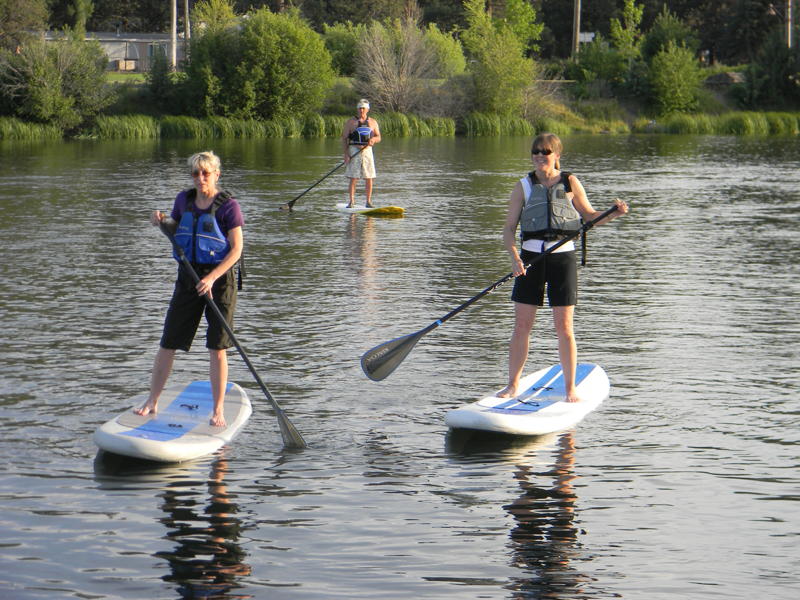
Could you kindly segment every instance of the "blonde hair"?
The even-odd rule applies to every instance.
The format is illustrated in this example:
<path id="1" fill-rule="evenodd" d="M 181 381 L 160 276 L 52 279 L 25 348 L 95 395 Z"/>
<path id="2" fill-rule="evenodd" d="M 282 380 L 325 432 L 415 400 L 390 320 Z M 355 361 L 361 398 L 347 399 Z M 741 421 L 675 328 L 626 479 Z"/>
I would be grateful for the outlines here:
<path id="1" fill-rule="evenodd" d="M 536 149 L 548 149 L 560 156 L 563 149 L 562 143 L 559 137 L 556 134 L 544 132 L 546 133 L 541 133 L 534 138 L 531 148 L 531 152 Z M 560 170 L 560 160 L 557 158 L 555 165 L 556 168 Z"/>
<path id="2" fill-rule="evenodd" d="M 209 150 L 193 154 L 188 160 L 187 162 L 192 172 L 202 167 L 206 168 L 213 171 L 218 172 L 221 167 L 221 162 L 218 156 L 213 151 Z"/>

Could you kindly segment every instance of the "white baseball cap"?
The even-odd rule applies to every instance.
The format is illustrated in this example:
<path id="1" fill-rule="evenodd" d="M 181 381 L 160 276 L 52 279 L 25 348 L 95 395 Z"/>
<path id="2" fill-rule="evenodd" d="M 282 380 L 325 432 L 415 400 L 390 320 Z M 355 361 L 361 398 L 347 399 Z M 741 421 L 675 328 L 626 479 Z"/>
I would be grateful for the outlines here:
<path id="1" fill-rule="evenodd" d="M 369 109 L 370 107 L 368 100 L 364 99 L 361 99 L 357 104 L 357 108 L 365 108 Z"/>

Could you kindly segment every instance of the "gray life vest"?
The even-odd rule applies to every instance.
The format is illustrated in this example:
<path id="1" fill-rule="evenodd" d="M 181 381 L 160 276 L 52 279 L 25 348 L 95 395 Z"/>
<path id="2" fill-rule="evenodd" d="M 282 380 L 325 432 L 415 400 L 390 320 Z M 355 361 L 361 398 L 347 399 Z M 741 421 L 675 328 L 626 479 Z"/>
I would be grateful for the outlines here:
<path id="1" fill-rule="evenodd" d="M 520 179 L 525 196 L 525 203 L 520 218 L 520 225 L 522 240 L 533 239 L 539 239 L 549 241 L 560 239 L 581 229 L 581 217 L 566 194 L 571 191 L 569 180 L 570 173 L 561 171 L 561 180 L 549 189 L 538 181 L 535 172 L 531 172 L 528 176 Z"/>

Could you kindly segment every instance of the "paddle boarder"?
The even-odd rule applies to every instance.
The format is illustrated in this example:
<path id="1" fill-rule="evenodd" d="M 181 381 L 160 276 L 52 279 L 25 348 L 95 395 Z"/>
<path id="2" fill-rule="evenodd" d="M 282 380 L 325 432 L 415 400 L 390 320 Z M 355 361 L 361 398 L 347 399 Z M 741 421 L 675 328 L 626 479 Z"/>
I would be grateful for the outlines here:
<path id="1" fill-rule="evenodd" d="M 538 258 L 561 239 L 580 229 L 582 220 L 587 222 L 604 214 L 592 207 L 581 183 L 575 175 L 561 170 L 560 161 L 563 145 L 557 135 L 543 132 L 533 140 L 531 154 L 534 170 L 518 181 L 511 195 L 503 233 L 503 244 L 510 256 L 515 282 L 511 298 L 514 302 L 515 322 L 509 348 L 508 385 L 496 396 L 501 397 L 517 396 L 519 383 L 528 354 L 530 336 L 538 308 L 543 305 L 545 286 L 552 311 L 558 340 L 559 357 L 563 371 L 567 403 L 581 401 L 575 389 L 575 373 L 577 362 L 577 350 L 573 327 L 574 308 L 577 302 L 577 262 L 574 243 L 569 241 L 545 256 L 527 273 L 525 266 Z M 616 211 L 597 222 L 597 226 L 629 212 L 626 203 L 616 198 Z M 521 230 L 521 251 L 517 250 L 516 233 L 518 226 Z"/>
<path id="2" fill-rule="evenodd" d="M 176 350 L 188 351 L 196 333 L 201 317 L 205 313 L 207 323 L 206 346 L 209 351 L 209 368 L 214 407 L 210 425 L 224 428 L 224 397 L 228 376 L 227 349 L 234 345 L 234 341 L 209 306 L 205 296 L 209 294 L 232 329 L 237 296 L 236 266 L 242 255 L 244 221 L 240 206 L 232 196 L 218 187 L 221 165 L 220 158 L 211 151 L 195 153 L 188 160 L 194 186 L 177 194 L 169 217 L 159 211 L 153 211 L 150 221 L 155 227 L 164 224 L 187 255 L 200 279 L 196 284 L 190 274 L 180 267 L 165 321 L 161 340 L 154 362 L 148 399 L 145 404 L 134 410 L 139 416 L 157 412 L 158 400 L 172 369 Z"/>
<path id="3" fill-rule="evenodd" d="M 381 141 L 380 129 L 376 120 L 368 116 L 370 105 L 367 99 L 360 99 L 357 104 L 357 116 L 349 119 L 345 124 L 342 134 L 344 161 L 346 166 L 345 174 L 349 179 L 349 200 L 348 207 L 353 208 L 355 204 L 355 193 L 357 181 L 361 179 L 365 179 L 366 207 L 373 207 L 372 201 L 373 181 L 376 175 L 372 147 Z"/>

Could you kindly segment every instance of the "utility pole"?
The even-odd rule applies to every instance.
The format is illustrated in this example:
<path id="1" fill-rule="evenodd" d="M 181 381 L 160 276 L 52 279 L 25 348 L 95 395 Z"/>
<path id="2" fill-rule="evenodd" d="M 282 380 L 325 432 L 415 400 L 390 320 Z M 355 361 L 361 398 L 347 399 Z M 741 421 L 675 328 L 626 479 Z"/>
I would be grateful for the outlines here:
<path id="1" fill-rule="evenodd" d="M 177 4 L 178 0 L 169 0 L 171 5 L 171 29 L 170 52 L 170 64 L 172 71 L 176 70 L 177 64 Z"/>
<path id="2" fill-rule="evenodd" d="M 577 60 L 577 57 L 579 49 L 580 25 L 581 0 L 574 0 L 573 25 L 573 30 L 572 49 L 571 56 L 573 60 Z"/>
<path id="3" fill-rule="evenodd" d="M 787 47 L 791 49 L 793 46 L 793 27 L 794 23 L 793 12 L 793 0 L 787 0 L 786 5 L 786 31 Z"/>

